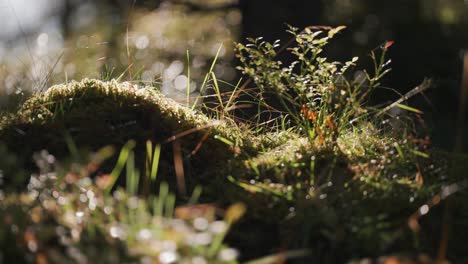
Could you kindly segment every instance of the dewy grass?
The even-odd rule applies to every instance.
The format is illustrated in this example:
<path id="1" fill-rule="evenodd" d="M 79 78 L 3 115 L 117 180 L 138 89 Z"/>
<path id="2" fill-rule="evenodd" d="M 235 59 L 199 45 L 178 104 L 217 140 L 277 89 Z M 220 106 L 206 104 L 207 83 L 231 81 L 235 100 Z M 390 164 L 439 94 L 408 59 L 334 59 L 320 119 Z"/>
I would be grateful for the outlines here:
<path id="1" fill-rule="evenodd" d="M 176 197 L 169 191 L 167 183 L 162 183 L 159 194 L 153 194 L 144 200 L 119 188 L 112 196 L 105 191 L 106 175 L 91 179 L 92 171 L 106 158 L 107 149 L 94 154 L 84 163 L 74 160 L 66 164 L 62 164 L 60 170 L 56 169 L 57 164 L 51 161 L 51 155 L 45 151 L 35 160 L 42 166 L 40 174 L 32 176 L 26 192 L 19 194 L 10 194 L 1 198 L 0 209 L 0 219 L 10 221 L 13 228 L 1 229 L 0 240 L 2 260 L 6 262 L 25 263 L 46 261 L 48 263 L 125 263 L 155 260 L 164 263 L 190 261 L 195 258 L 206 263 L 222 263 L 227 264 L 236 263 L 237 254 L 226 258 L 221 257 L 225 251 L 236 252 L 235 249 L 227 247 L 223 240 L 224 236 L 233 220 L 228 214 L 224 220 L 216 220 L 211 209 L 199 214 L 185 210 L 183 214 L 177 212 L 175 205 Z M 127 163 L 127 175 L 138 173 L 129 169 L 133 167 Z M 212 226 L 225 226 L 224 230 L 215 230 Z M 231 210 L 236 209 L 239 205 L 234 205 Z"/>
<path id="2" fill-rule="evenodd" d="M 116 165 L 114 169 L 112 171 L 110 177 L 111 177 L 109 186 L 105 189 L 106 193 L 110 193 L 110 192 L 126 164 L 128 169 L 129 168 L 128 163 L 129 156 L 132 155 L 131 151 L 135 146 L 135 142 L 133 141 L 129 141 L 124 146 L 121 151 Z M 127 176 L 131 173 L 127 172 Z M 134 159 L 134 157 L 131 158 Z"/>

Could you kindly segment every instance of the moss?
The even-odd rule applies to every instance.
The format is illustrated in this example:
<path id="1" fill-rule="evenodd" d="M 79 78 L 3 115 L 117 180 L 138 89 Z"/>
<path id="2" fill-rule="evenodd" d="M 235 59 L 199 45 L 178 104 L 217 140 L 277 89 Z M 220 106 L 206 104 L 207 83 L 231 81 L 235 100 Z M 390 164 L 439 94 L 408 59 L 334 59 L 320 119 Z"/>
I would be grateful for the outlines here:
<path id="1" fill-rule="evenodd" d="M 369 155 L 365 150 L 373 150 L 378 154 L 383 152 L 384 145 L 392 144 L 387 140 L 378 138 L 371 128 L 365 128 L 366 134 L 362 131 L 342 135 L 338 140 L 339 152 L 326 146 L 319 147 L 300 135 L 289 131 L 266 133 L 255 137 L 248 128 L 243 128 L 227 119 L 222 121 L 209 118 L 177 103 L 171 99 L 167 98 L 151 87 L 139 88 L 129 83 L 105 82 L 96 80 L 84 79 L 83 81 L 53 86 L 44 93 L 37 94 L 24 103 L 17 113 L 3 117 L 0 123 L 0 141 L 4 141 L 8 147 L 27 163 L 34 152 L 45 149 L 59 157 L 68 155 L 67 138 L 68 134 L 77 146 L 94 150 L 108 144 L 119 147 L 129 140 L 134 138 L 143 154 L 146 140 L 163 144 L 162 174 L 172 177 L 172 140 L 177 139 L 181 144 L 183 153 L 186 158 L 188 172 L 202 178 L 206 177 L 233 175 L 237 178 L 258 180 L 281 189 L 299 183 L 307 186 L 312 180 L 316 186 L 327 180 L 334 168 L 338 167 L 340 173 L 348 174 L 347 167 L 353 167 L 355 172 L 363 173 L 361 162 L 368 163 Z M 233 142 L 229 145 L 215 137 Z M 364 168 L 369 172 L 371 168 Z"/>
<path id="2" fill-rule="evenodd" d="M 68 134 L 77 146 L 94 150 L 106 145 L 122 146 L 126 141 L 133 139 L 137 141 L 137 147 L 143 150 L 147 139 L 157 143 L 162 143 L 162 159 L 172 165 L 172 143 L 175 139 L 180 142 L 184 156 L 196 175 L 217 175 L 212 172 L 225 170 L 227 161 L 248 151 L 252 148 L 248 138 L 249 133 L 240 129 L 233 122 L 214 120 L 209 118 L 177 103 L 171 99 L 165 97 L 153 88 L 140 88 L 128 83 L 119 83 L 115 81 L 106 82 L 84 79 L 83 81 L 53 86 L 45 92 L 35 95 L 24 103 L 17 113 L 2 119 L 0 125 L 0 141 L 5 142 L 10 150 L 21 156 L 27 167 L 31 168 L 30 158 L 34 152 L 45 149 L 58 157 L 68 156 L 67 138 Z M 168 164 L 162 174 L 173 175 L 173 167 Z M 235 143 L 232 147 L 214 137 L 219 136 Z M 200 143 L 201 147 L 193 156 L 192 153 Z M 137 154 L 145 151 L 136 151 Z M 164 170 L 164 161 L 161 165 Z M 206 136 L 206 140 L 201 140 Z"/>

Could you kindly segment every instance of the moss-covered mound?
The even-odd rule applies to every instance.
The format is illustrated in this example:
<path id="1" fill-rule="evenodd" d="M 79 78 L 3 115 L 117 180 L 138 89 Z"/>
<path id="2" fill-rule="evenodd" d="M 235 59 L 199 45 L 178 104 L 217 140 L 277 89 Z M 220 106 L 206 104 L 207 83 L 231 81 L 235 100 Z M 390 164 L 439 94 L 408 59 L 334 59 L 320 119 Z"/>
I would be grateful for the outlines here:
<path id="1" fill-rule="evenodd" d="M 45 92 L 34 96 L 24 103 L 16 113 L 3 118 L 0 124 L 0 140 L 8 146 L 9 150 L 19 155 L 28 168 L 33 153 L 45 149 L 59 158 L 70 155 L 70 142 L 79 147 L 94 150 L 106 145 L 122 146 L 130 139 L 136 140 L 139 150 L 135 153 L 145 153 L 144 149 L 147 140 L 162 144 L 162 161 L 168 161 L 160 163 L 161 175 L 172 175 L 173 142 L 178 142 L 189 172 L 195 173 L 199 176 L 208 175 L 223 175 L 219 172 L 227 169 L 229 160 L 248 151 L 252 148 L 249 138 L 249 132 L 228 121 L 213 120 L 181 105 L 171 99 L 165 97 L 153 88 L 140 88 L 129 83 L 107 82 L 86 79 L 82 81 L 53 86 Z M 226 140 L 234 143 L 227 145 Z"/>

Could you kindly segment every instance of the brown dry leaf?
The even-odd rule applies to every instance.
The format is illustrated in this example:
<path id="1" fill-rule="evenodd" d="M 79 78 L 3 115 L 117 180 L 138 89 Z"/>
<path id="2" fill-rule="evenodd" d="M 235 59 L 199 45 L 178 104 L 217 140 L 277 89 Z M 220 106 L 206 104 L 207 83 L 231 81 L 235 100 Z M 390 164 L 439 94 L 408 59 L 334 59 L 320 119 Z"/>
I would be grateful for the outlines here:
<path id="1" fill-rule="evenodd" d="M 421 172 L 420 166 L 418 163 L 417 166 L 418 172 L 416 174 L 415 180 L 418 185 L 422 186 L 424 183 L 424 178 L 422 173 Z"/>
<path id="2" fill-rule="evenodd" d="M 40 253 L 36 255 L 36 264 L 46 264 L 48 263 L 46 255 L 42 253 Z"/>
<path id="3" fill-rule="evenodd" d="M 232 223 L 236 222 L 243 216 L 246 211 L 246 206 L 242 203 L 237 203 L 235 204 L 234 204 L 227 209 L 225 217 L 228 221 Z"/>

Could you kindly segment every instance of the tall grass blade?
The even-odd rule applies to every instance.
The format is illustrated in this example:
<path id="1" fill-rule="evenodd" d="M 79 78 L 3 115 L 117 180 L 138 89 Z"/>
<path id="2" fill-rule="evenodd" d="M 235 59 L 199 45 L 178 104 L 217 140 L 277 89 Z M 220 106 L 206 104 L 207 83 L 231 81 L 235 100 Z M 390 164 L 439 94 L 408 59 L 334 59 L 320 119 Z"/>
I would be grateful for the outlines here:
<path id="1" fill-rule="evenodd" d="M 171 194 L 169 194 L 165 202 L 165 209 L 164 214 L 166 218 L 171 218 L 173 215 L 175 204 L 175 195 Z"/>
<path id="2" fill-rule="evenodd" d="M 62 58 L 64 54 L 64 52 L 62 52 L 58 57 L 53 65 L 49 70 L 47 74 L 42 81 L 39 88 L 39 91 L 44 91 L 45 88 L 48 82 L 51 78 L 54 71 L 59 62 Z"/>
<path id="3" fill-rule="evenodd" d="M 150 178 L 151 172 L 152 163 L 153 157 L 153 149 L 152 142 L 149 140 L 147 140 L 146 143 L 146 151 L 145 170 L 145 176 L 149 178 Z"/>
<path id="4" fill-rule="evenodd" d="M 187 84 L 186 101 L 186 106 L 188 107 L 190 106 L 190 102 L 191 84 L 190 67 L 190 55 L 188 49 L 187 52 Z"/>
<path id="5" fill-rule="evenodd" d="M 414 150 L 411 150 L 411 152 L 418 156 L 425 158 L 429 158 L 430 157 L 429 154 L 416 150 L 412 149 Z"/>
<path id="6" fill-rule="evenodd" d="M 163 216 L 164 207 L 165 201 L 169 192 L 168 184 L 165 182 L 164 182 L 160 184 L 160 189 L 159 194 L 157 200 L 157 202 L 155 202 L 155 215 L 158 216 Z"/>
<path id="7" fill-rule="evenodd" d="M 221 44 L 217 51 L 216 55 L 215 56 L 208 72 L 205 76 L 204 80 L 201 87 L 200 88 L 200 95 L 203 95 L 205 88 L 210 76 L 213 71 L 215 65 L 219 56 L 220 52 L 222 49 L 223 45 Z M 192 110 L 194 109 L 197 104 L 200 97 L 201 96 L 197 96 L 193 105 L 192 106 Z"/>
<path id="8" fill-rule="evenodd" d="M 127 72 L 131 70 L 131 68 L 133 65 L 134 64 L 129 64 L 129 66 L 121 73 L 116 80 L 118 82 L 120 82 Z"/>
<path id="9" fill-rule="evenodd" d="M 242 82 L 242 78 L 240 78 L 240 79 L 234 88 L 226 104 L 226 109 L 228 109 L 230 107 L 234 100 L 236 96 L 234 95 L 238 94 L 238 91 L 237 91 L 241 82 Z"/>
<path id="10" fill-rule="evenodd" d="M 152 164 L 151 171 L 151 179 L 154 183 L 156 181 L 159 164 L 161 149 L 161 144 L 157 144 L 155 147 L 154 151 Z"/>
<path id="11" fill-rule="evenodd" d="M 202 187 L 199 185 L 197 185 L 193 191 L 191 196 L 188 202 L 189 205 L 192 205 L 197 203 L 202 192 Z"/>
<path id="12" fill-rule="evenodd" d="M 132 193 L 135 195 L 139 194 L 138 193 L 138 189 L 140 180 L 140 174 L 139 170 L 135 170 L 133 175 L 134 175 L 133 183 L 134 182 Z"/>
<path id="13" fill-rule="evenodd" d="M 217 78 L 214 72 L 211 72 L 211 74 L 215 90 L 218 101 L 221 107 L 221 109 L 224 109 L 224 105 L 222 99 L 220 89 L 218 83 Z"/>
<path id="14" fill-rule="evenodd" d="M 402 149 L 399 144 L 396 144 L 394 145 L 397 151 L 400 158 L 403 159 L 405 158 L 405 156 Z"/>
<path id="15" fill-rule="evenodd" d="M 111 173 L 111 177 L 109 185 L 106 187 L 105 192 L 106 194 L 110 193 L 110 192 L 114 186 L 122 170 L 125 165 L 129 155 L 130 151 L 135 147 L 136 143 L 134 140 L 129 140 L 123 147 L 119 155 L 116 166 L 114 168 Z"/>
<path id="16" fill-rule="evenodd" d="M 77 159 L 79 158 L 79 154 L 78 149 L 73 139 L 69 133 L 65 131 L 64 136 L 67 147 L 71 154 L 73 158 Z"/>
<path id="17" fill-rule="evenodd" d="M 420 110 L 409 106 L 408 105 L 400 104 L 396 104 L 396 106 L 402 109 L 413 112 L 419 114 L 423 114 L 423 111 Z"/>
<path id="18" fill-rule="evenodd" d="M 136 194 L 134 193 L 133 193 L 135 182 L 135 163 L 134 152 L 132 151 L 130 151 L 127 159 L 126 166 L 126 188 L 128 193 L 132 195 Z"/>
<path id="19" fill-rule="evenodd" d="M 215 135 L 214 138 L 230 146 L 234 146 L 235 145 L 234 142 L 228 139 L 218 135 Z"/>

